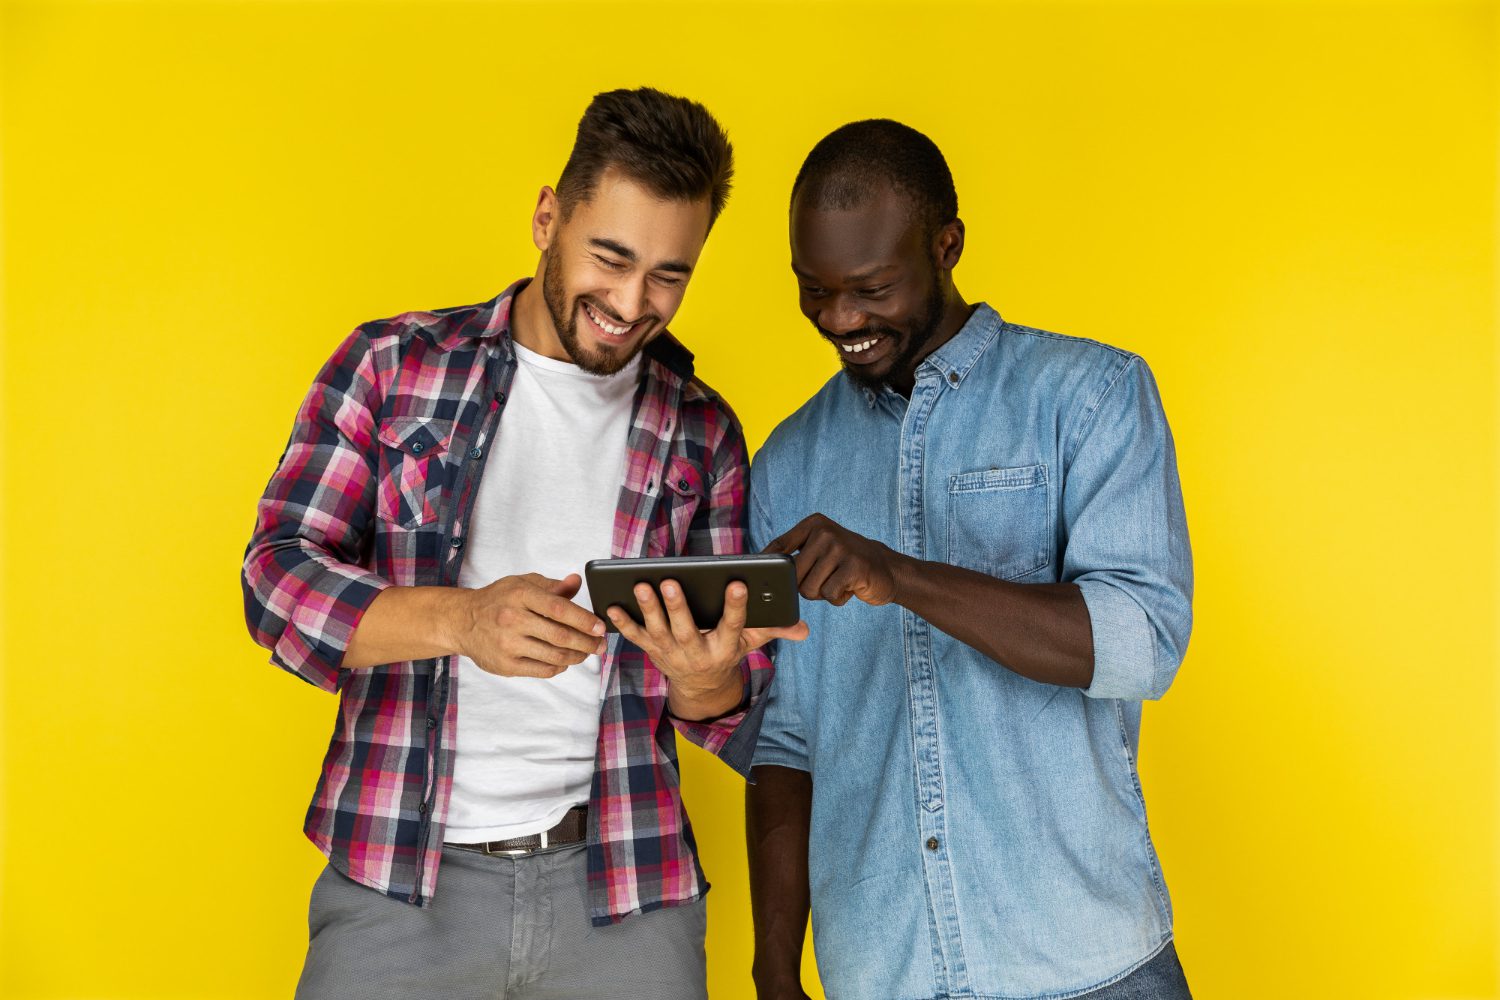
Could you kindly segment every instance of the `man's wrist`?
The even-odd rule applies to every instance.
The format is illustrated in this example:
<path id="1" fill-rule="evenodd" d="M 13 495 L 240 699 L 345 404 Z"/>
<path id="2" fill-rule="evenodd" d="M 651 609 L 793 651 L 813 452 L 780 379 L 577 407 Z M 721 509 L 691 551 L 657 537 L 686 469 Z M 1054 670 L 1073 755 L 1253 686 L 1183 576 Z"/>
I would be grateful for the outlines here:
<path id="1" fill-rule="evenodd" d="M 714 688 L 694 689 L 679 681 L 668 679 L 668 706 L 673 716 L 688 722 L 705 722 L 733 713 L 746 699 L 746 689 L 742 674 L 737 665 L 725 683 Z"/>
<path id="2" fill-rule="evenodd" d="M 920 571 L 920 561 L 910 556 L 887 547 L 890 554 L 888 565 L 892 580 L 893 588 L 892 602 L 905 607 L 912 594 L 916 581 L 916 576 Z"/>
<path id="3" fill-rule="evenodd" d="M 441 600 L 441 613 L 434 616 L 436 641 L 451 654 L 464 655 L 464 637 L 473 630 L 475 619 L 473 603 L 474 590 L 461 587 L 444 588 L 439 596 Z"/>

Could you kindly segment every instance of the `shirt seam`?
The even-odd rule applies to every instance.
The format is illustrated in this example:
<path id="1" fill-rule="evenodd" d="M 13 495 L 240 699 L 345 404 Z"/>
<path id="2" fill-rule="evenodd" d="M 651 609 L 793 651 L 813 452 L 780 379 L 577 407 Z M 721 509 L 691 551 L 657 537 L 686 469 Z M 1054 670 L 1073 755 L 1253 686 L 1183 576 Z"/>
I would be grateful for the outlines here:
<path id="1" fill-rule="evenodd" d="M 1078 453 L 1096 425 L 1097 417 L 1106 399 L 1128 371 L 1140 360 L 1138 355 L 1121 353 L 1125 360 L 1103 388 L 1088 405 L 1081 425 L 1075 434 L 1076 442 L 1063 459 L 1063 469 L 1064 473 L 1072 464 Z"/>

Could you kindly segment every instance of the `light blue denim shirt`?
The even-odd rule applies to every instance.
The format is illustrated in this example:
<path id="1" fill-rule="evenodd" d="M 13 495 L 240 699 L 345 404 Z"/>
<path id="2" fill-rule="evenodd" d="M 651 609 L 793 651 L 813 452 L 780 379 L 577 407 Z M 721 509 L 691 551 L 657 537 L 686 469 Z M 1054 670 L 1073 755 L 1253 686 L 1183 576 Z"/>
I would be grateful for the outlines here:
<path id="1" fill-rule="evenodd" d="M 1140 357 L 1098 343 L 1015 326 L 981 304 L 960 332 L 921 363 L 909 402 L 891 391 L 869 393 L 839 373 L 776 430 L 752 463 L 751 534 L 757 549 L 815 511 L 912 557 L 947 562 L 1020 583 L 1073 582 L 1080 587 L 1091 617 L 1095 670 L 1086 691 L 1026 680 L 900 607 L 802 601 L 812 637 L 782 646 L 754 762 L 811 771 L 814 791 L 809 857 L 814 941 L 822 985 L 830 998 L 1065 998 L 1120 979 L 1153 956 L 1173 935 L 1169 897 L 1150 837 L 1136 765 L 1142 700 L 1163 695 L 1182 661 L 1191 625 L 1191 560 L 1172 440 L 1151 374 Z"/>

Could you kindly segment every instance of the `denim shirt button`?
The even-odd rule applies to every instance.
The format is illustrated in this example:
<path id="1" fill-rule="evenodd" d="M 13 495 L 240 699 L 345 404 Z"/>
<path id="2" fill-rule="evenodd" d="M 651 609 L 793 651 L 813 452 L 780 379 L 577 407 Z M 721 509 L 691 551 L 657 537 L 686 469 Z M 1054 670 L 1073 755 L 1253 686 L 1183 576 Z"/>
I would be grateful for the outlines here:
<path id="1" fill-rule="evenodd" d="M 934 837 L 930 837 L 926 842 L 926 846 L 929 851 L 935 851 L 939 848 L 939 843 L 938 839 Z"/>
<path id="2" fill-rule="evenodd" d="M 948 375 L 948 380 L 950 384 L 957 385 L 959 382 L 959 375 L 955 372 L 950 372 Z"/>

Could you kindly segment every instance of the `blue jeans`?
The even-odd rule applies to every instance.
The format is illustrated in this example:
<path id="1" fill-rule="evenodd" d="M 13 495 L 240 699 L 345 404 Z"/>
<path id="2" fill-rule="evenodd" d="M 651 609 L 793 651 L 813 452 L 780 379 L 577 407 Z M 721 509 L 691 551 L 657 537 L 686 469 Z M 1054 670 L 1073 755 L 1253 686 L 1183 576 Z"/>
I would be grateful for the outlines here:
<path id="1" fill-rule="evenodd" d="M 1082 995 L 1076 1000 L 1191 1000 L 1191 994 L 1172 942 L 1168 942 L 1156 956 L 1122 980 Z"/>

